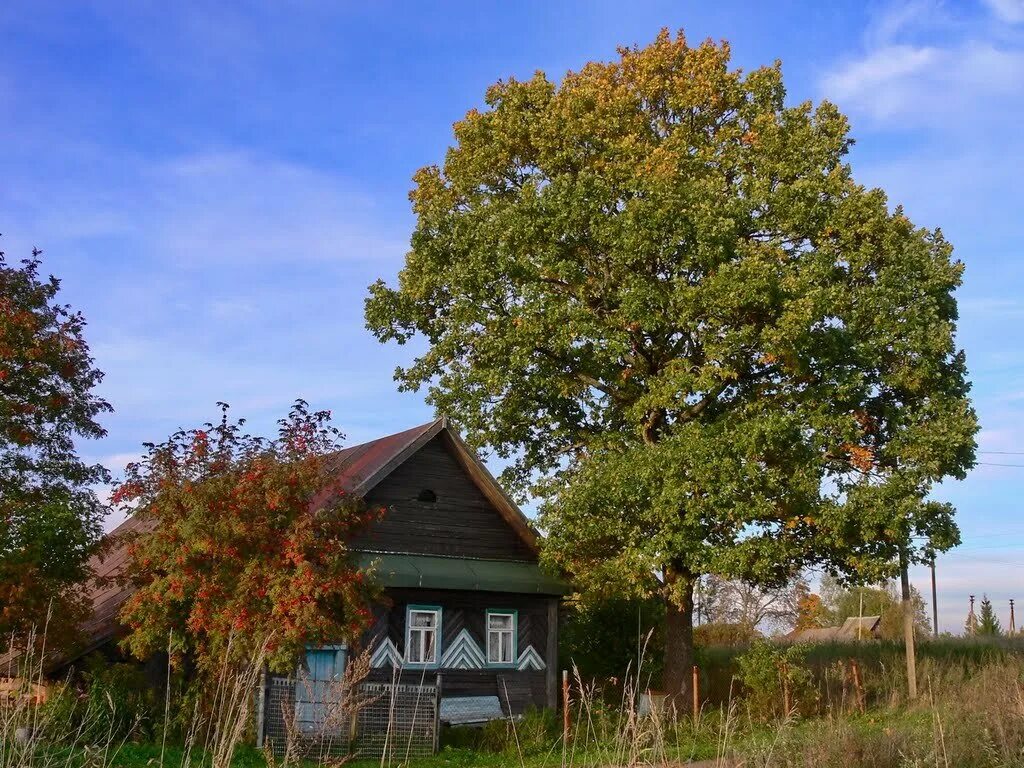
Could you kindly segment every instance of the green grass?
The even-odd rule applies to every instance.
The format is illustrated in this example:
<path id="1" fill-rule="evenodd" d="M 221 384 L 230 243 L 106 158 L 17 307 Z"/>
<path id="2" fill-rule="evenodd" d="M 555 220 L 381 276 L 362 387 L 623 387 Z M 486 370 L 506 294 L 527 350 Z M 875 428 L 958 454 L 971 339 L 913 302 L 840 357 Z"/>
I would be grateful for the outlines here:
<path id="1" fill-rule="evenodd" d="M 739 753 L 765 753 L 773 749 L 803 752 L 831 736 L 825 718 L 792 722 L 786 725 L 747 725 L 730 740 L 731 748 Z M 549 753 L 520 756 L 513 751 L 490 752 L 472 748 L 447 746 L 434 756 L 414 759 L 402 764 L 403 768 L 509 768 L 515 766 L 526 768 L 556 768 L 562 765 L 561 745 L 556 745 Z M 915 733 L 928 730 L 931 726 L 930 714 L 923 711 L 889 712 L 845 717 L 842 724 L 856 735 L 858 741 L 877 739 L 895 730 Z M 716 722 L 696 731 L 683 727 L 678 745 L 666 747 L 666 757 L 679 762 L 713 759 L 717 756 L 720 724 Z M 111 765 L 121 768 L 156 768 L 160 760 L 160 745 L 142 744 L 126 744 L 119 751 Z M 238 748 L 233 764 L 234 768 L 266 768 L 266 762 L 261 752 L 250 746 Z M 608 752 L 578 751 L 573 755 L 573 765 L 592 767 L 617 764 Z M 181 766 L 184 755 L 183 749 L 178 745 L 168 745 L 163 764 L 169 768 Z M 380 768 L 380 759 L 347 761 L 346 768 Z M 303 768 L 312 768 L 317 764 L 310 762 Z"/>

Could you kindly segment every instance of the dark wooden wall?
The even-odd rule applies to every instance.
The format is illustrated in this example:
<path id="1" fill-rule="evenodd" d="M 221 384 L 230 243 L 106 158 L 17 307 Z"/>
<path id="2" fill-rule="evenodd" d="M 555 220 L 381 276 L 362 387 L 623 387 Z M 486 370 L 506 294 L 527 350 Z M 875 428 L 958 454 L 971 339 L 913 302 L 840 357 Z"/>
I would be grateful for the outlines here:
<path id="1" fill-rule="evenodd" d="M 403 589 L 387 591 L 389 605 L 380 605 L 375 611 L 375 623 L 363 638 L 363 646 L 373 648 L 385 637 L 389 638 L 404 656 L 406 610 L 408 605 L 436 605 L 442 607 L 441 656 L 462 630 L 467 629 L 482 652 L 486 652 L 485 619 L 487 609 L 513 609 L 517 611 L 518 653 L 531 644 L 546 664 L 557 665 L 557 659 L 549 659 L 550 605 L 554 597 L 463 591 Z M 497 695 L 502 706 L 514 714 L 520 714 L 531 705 L 540 708 L 555 705 L 549 698 L 547 670 L 492 668 L 465 670 L 440 668 L 403 670 L 400 675 L 403 682 L 417 682 L 422 679 L 431 680 L 439 673 L 442 677 L 442 696 L 472 696 Z M 389 667 L 372 670 L 371 680 L 386 681 L 393 679 L 395 672 Z"/>
<path id="2" fill-rule="evenodd" d="M 385 506 L 389 512 L 351 543 L 353 548 L 418 554 L 512 560 L 536 560 L 536 556 L 474 484 L 438 435 L 397 468 L 366 496 L 368 504 Z M 437 498 L 435 502 L 418 501 L 418 497 L 423 490 L 433 490 Z"/>

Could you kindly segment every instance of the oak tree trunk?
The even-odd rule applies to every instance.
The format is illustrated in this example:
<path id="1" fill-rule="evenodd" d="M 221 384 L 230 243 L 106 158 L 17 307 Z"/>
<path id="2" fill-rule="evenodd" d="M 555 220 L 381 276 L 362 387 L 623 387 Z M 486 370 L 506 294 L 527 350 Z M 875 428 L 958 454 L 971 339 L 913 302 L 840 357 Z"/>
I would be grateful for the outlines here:
<path id="1" fill-rule="evenodd" d="M 695 577 L 677 569 L 668 569 L 665 574 L 668 596 L 666 600 L 666 619 L 665 656 L 663 674 L 663 685 L 669 704 L 674 705 L 676 713 L 686 712 L 689 705 L 691 693 L 692 668 L 694 661 L 693 628 L 693 593 Z"/>

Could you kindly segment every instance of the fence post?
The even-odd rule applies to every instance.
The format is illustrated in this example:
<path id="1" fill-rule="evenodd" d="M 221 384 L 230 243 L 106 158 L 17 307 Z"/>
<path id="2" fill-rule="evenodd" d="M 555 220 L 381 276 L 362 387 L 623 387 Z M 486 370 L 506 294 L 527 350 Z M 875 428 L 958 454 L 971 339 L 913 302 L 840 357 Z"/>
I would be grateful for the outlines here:
<path id="1" fill-rule="evenodd" d="M 700 709 L 699 669 L 696 664 L 692 668 L 692 699 L 693 719 L 695 724 L 699 721 Z"/>
<path id="2" fill-rule="evenodd" d="M 562 690 L 563 712 L 563 741 L 568 742 L 571 733 L 570 692 L 568 670 L 562 670 Z"/>
<path id="3" fill-rule="evenodd" d="M 862 681 L 858 664 L 855 658 L 850 660 L 858 708 L 862 715 L 865 710 L 864 694 L 862 685 Z"/>
<path id="4" fill-rule="evenodd" d="M 846 709 L 847 691 L 848 678 L 847 675 L 846 665 L 843 660 L 839 660 L 838 664 L 841 674 L 841 710 L 845 713 Z"/>
<path id="5" fill-rule="evenodd" d="M 256 730 L 256 745 L 258 749 L 262 749 L 264 742 L 266 719 L 265 713 L 266 705 L 268 680 L 267 669 L 267 664 L 263 663 L 260 673 L 257 697 Z M 170 681 L 168 678 L 167 683 L 165 711 L 169 709 L 170 691 Z"/>
<path id="6" fill-rule="evenodd" d="M 440 722 L 440 711 L 442 688 L 442 676 L 439 672 L 436 677 L 434 704 L 433 737 L 433 752 L 436 753 L 439 751 Z"/>
<path id="7" fill-rule="evenodd" d="M 780 667 L 780 673 L 782 685 L 784 715 L 784 719 L 788 719 L 792 710 L 788 676 L 788 664 L 784 661 Z"/>

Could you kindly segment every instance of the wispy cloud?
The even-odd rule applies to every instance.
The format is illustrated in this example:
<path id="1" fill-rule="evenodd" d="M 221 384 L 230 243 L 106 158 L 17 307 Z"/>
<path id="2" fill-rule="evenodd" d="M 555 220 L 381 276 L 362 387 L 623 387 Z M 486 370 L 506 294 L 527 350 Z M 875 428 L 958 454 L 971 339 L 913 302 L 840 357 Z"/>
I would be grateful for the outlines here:
<path id="1" fill-rule="evenodd" d="M 990 105 L 993 96 L 1016 95 L 1024 74 L 1024 51 L 1003 47 L 991 42 L 968 40 L 949 47 L 905 44 L 892 44 L 870 50 L 863 55 L 846 62 L 826 75 L 821 83 L 823 93 L 844 107 L 880 123 L 916 128 L 938 116 L 959 115 L 963 120 L 976 119 L 976 110 Z"/>
<path id="2" fill-rule="evenodd" d="M 985 0 L 985 5 L 989 7 L 994 14 L 1001 20 L 1011 24 L 1016 24 L 1024 22 L 1024 0 Z"/>
<path id="3" fill-rule="evenodd" d="M 92 157 L 80 162 L 96 177 L 108 180 L 95 195 L 82 187 L 86 182 L 78 175 L 66 174 L 41 185 L 25 184 L 18 199 L 10 199 L 8 205 L 31 211 L 34 217 L 23 217 L 19 235 L 31 238 L 33 229 L 53 241 L 109 237 L 146 244 L 145 259 L 162 259 L 184 266 L 227 262 L 244 265 L 393 258 L 403 250 L 403 241 L 390 238 L 372 199 L 342 178 L 326 172 L 240 150 L 191 154 L 165 161 L 149 161 L 127 155 L 106 159 Z"/>

